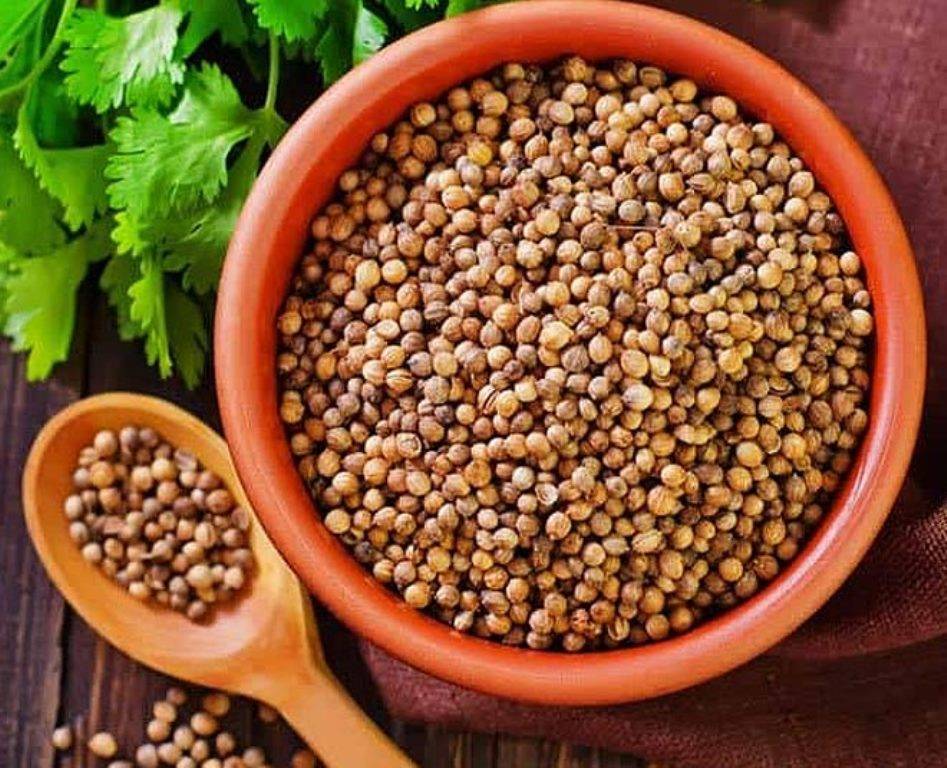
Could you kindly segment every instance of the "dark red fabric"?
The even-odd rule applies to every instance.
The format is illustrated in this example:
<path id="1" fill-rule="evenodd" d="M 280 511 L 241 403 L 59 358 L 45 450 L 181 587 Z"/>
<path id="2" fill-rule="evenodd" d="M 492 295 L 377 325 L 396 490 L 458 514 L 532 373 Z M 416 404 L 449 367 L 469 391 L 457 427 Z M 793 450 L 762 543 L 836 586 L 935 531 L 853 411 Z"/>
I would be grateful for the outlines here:
<path id="1" fill-rule="evenodd" d="M 698 17 L 752 43 L 808 82 L 853 130 L 891 186 L 908 227 L 922 273 L 928 312 L 930 355 L 929 384 L 921 439 L 910 478 L 885 528 L 859 569 L 823 610 L 770 653 L 715 681 L 661 699 L 615 707 L 570 709 L 525 706 L 491 698 L 439 681 L 399 663 L 366 643 L 362 650 L 389 708 L 395 716 L 458 728 L 543 736 L 624 751 L 685 766 L 947 766 L 947 510 L 941 503 L 947 496 L 947 258 L 943 244 L 947 236 L 947 0 L 789 0 L 752 4 L 738 0 L 668 0 L 656 4 Z"/>

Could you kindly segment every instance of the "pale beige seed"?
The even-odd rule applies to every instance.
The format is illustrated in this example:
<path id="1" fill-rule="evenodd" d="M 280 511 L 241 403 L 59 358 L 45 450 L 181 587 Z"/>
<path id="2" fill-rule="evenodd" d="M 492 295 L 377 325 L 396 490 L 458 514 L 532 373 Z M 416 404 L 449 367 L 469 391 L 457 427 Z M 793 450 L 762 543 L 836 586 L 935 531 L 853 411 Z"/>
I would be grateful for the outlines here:
<path id="1" fill-rule="evenodd" d="M 73 733 L 71 727 L 67 726 L 61 726 L 54 729 L 51 739 L 51 743 L 56 750 L 63 751 L 71 749 L 73 742 Z"/>
<path id="2" fill-rule="evenodd" d="M 115 738 L 110 732 L 96 732 L 87 742 L 88 749 L 96 756 L 105 759 L 114 757 L 118 750 L 118 746 Z"/>

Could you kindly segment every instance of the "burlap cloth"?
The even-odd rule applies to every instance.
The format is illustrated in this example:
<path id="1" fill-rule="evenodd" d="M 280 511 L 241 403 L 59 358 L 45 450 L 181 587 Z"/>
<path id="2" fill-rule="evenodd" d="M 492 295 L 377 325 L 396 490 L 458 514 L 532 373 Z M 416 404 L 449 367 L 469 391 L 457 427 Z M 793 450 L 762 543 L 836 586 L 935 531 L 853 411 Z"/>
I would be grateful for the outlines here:
<path id="1" fill-rule="evenodd" d="M 703 19 L 759 47 L 809 83 L 852 129 L 890 184 L 910 233 L 924 280 L 929 325 L 930 369 L 923 432 L 910 478 L 889 520 L 861 567 L 822 611 L 770 653 L 713 682 L 652 701 L 615 707 L 570 709 L 523 706 L 477 694 L 429 677 L 364 644 L 363 653 L 388 707 L 396 717 L 458 728 L 542 736 L 612 749 L 687 766 L 947 766 L 947 586 L 947 509 L 939 505 L 947 489 L 947 405 L 947 264 L 943 244 L 947 226 L 947 0 L 771 0 L 761 5 L 733 0 L 669 0 L 658 4 Z"/>

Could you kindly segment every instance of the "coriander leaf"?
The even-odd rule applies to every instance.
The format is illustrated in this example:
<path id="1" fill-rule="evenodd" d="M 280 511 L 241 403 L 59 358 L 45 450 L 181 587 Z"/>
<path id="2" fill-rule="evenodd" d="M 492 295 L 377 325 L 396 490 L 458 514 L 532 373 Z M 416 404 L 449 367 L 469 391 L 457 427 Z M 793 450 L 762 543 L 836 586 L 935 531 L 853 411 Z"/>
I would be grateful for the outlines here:
<path id="1" fill-rule="evenodd" d="M 188 15 L 187 25 L 180 39 L 179 52 L 182 58 L 187 58 L 207 39 L 216 32 L 220 33 L 221 40 L 227 45 L 238 46 L 247 41 L 249 34 L 238 0 L 181 0 L 180 6 Z"/>
<path id="2" fill-rule="evenodd" d="M 122 254 L 141 255 L 149 250 L 150 245 L 145 236 L 144 227 L 137 218 L 130 211 L 120 211 L 114 214 L 114 218 L 116 225 L 112 231 L 112 238 L 116 245 L 117 252 Z"/>
<path id="3" fill-rule="evenodd" d="M 360 64 L 383 47 L 388 30 L 384 21 L 359 3 L 355 23 L 353 46 L 353 65 Z"/>
<path id="4" fill-rule="evenodd" d="M 13 273 L 5 280 L 4 332 L 12 338 L 12 348 L 16 351 L 28 351 L 27 378 L 32 381 L 46 377 L 56 363 L 66 359 L 72 339 L 76 306 L 76 294 L 90 263 L 101 257 L 108 249 L 107 230 L 103 227 L 96 227 L 68 243 L 44 255 L 13 261 Z"/>
<path id="5" fill-rule="evenodd" d="M 166 292 L 166 320 L 171 354 L 177 371 L 188 388 L 193 389 L 199 382 L 205 366 L 206 353 L 208 348 L 208 337 L 203 315 L 199 306 L 181 289 L 173 283 L 169 281 Z"/>
<path id="6" fill-rule="evenodd" d="M 5 307 L 8 294 L 6 288 L 6 283 L 12 273 L 13 264 L 17 256 L 13 249 L 0 242 L 0 329 L 2 329 L 6 321 L 6 312 Z"/>
<path id="7" fill-rule="evenodd" d="M 435 8 L 439 5 L 439 0 L 404 0 L 404 4 L 409 8 L 414 10 L 418 10 L 424 7 Z"/>
<path id="8" fill-rule="evenodd" d="M 128 287 L 127 293 L 131 301 L 129 307 L 129 317 L 140 329 L 145 339 L 145 349 L 149 365 L 157 364 L 162 378 L 166 378 L 171 375 L 172 369 L 166 320 L 165 293 L 165 278 L 160 264 L 153 256 L 140 259 L 140 277 Z"/>
<path id="9" fill-rule="evenodd" d="M 333 5 L 327 17 L 328 24 L 317 46 L 323 78 L 327 84 L 335 81 L 354 65 L 360 63 L 376 52 L 384 43 L 387 27 L 382 19 L 367 9 L 360 0 L 337 0 Z"/>
<path id="10" fill-rule="evenodd" d="M 0 5 L 0 59 L 5 58 L 10 52 L 24 37 L 28 29 L 37 22 L 49 0 L 4 0 Z"/>
<path id="11" fill-rule="evenodd" d="M 263 139 L 259 138 L 249 143 L 235 163 L 225 190 L 213 204 L 202 208 L 190 215 L 167 221 L 160 229 L 166 249 L 165 268 L 174 271 L 183 270 L 182 280 L 184 287 L 201 294 L 211 292 L 218 283 L 224 255 L 244 201 L 256 176 L 263 145 Z"/>
<path id="12" fill-rule="evenodd" d="M 60 204 L 42 189 L 32 172 L 21 162 L 11 141 L 0 132 L 0 207 L 0 241 L 22 255 L 28 255 L 45 252 L 63 245 L 65 241 L 65 232 L 58 223 L 62 213 Z"/>
<path id="13" fill-rule="evenodd" d="M 410 7 L 402 0 L 383 0 L 384 7 L 405 32 L 409 32 L 437 21 L 441 17 L 437 2 Z"/>
<path id="14" fill-rule="evenodd" d="M 105 181 L 103 173 L 110 148 L 104 145 L 63 149 L 44 149 L 39 146 L 29 122 L 28 98 L 17 112 L 17 125 L 13 139 L 23 163 L 33 171 L 41 188 L 61 202 L 64 209 L 63 219 L 69 228 L 75 231 L 91 223 L 96 214 L 104 212 L 108 206 Z"/>
<path id="15" fill-rule="evenodd" d="M 99 286 L 106 293 L 109 305 L 115 310 L 120 339 L 127 341 L 140 337 L 143 333 L 141 328 L 131 317 L 131 298 L 128 291 L 141 276 L 138 260 L 129 254 L 113 253 L 101 274 Z"/>
<path id="16" fill-rule="evenodd" d="M 503 2 L 503 0 L 449 0 L 445 14 L 446 17 L 451 17 L 463 14 L 474 10 Z"/>
<path id="17" fill-rule="evenodd" d="M 80 109 L 66 92 L 62 74 L 58 69 L 49 68 L 28 88 L 27 98 L 30 122 L 39 144 L 51 147 L 72 147 L 81 143 L 82 123 L 80 119 Z"/>
<path id="18" fill-rule="evenodd" d="M 277 33 L 288 41 L 309 39 L 315 35 L 318 20 L 324 16 L 330 4 L 335 4 L 338 0 L 249 0 L 260 26 Z"/>
<path id="19" fill-rule="evenodd" d="M 110 137 L 117 148 L 106 166 L 106 177 L 113 181 L 107 188 L 112 207 L 129 210 L 136 217 L 158 214 L 213 200 L 226 182 L 228 157 L 236 144 L 248 138 L 260 120 L 260 114 L 245 107 L 231 81 L 215 65 L 205 64 L 199 72 L 188 74 L 183 99 L 170 115 L 164 116 L 154 110 L 142 108 L 135 109 L 130 117 L 119 117 Z"/>
<path id="20" fill-rule="evenodd" d="M 69 94 L 79 103 L 93 106 L 100 113 L 125 104 L 160 106 L 168 104 L 184 74 L 184 65 L 173 58 L 178 38 L 177 30 L 183 12 L 173 4 L 162 4 L 119 19 L 83 7 L 76 10 L 66 27 L 64 35 L 68 45 L 60 68 L 67 73 L 65 81 Z"/>

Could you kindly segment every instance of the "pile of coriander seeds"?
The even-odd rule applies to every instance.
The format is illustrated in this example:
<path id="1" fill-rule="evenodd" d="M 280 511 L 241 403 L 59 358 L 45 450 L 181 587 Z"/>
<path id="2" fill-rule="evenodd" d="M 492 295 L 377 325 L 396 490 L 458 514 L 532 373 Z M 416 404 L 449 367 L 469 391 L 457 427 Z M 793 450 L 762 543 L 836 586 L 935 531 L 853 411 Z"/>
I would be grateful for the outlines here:
<path id="1" fill-rule="evenodd" d="M 66 498 L 63 507 L 72 540 L 80 547 L 83 559 L 99 567 L 138 600 L 153 600 L 181 612 L 194 621 L 208 617 L 213 605 L 228 601 L 248 583 L 255 562 L 248 544 L 249 513 L 239 505 L 218 475 L 202 466 L 193 454 L 169 444 L 154 429 L 129 425 L 118 431 L 102 430 L 95 435 L 92 444 L 81 449 L 73 476 L 74 493 Z"/>
<path id="2" fill-rule="evenodd" d="M 381 582 L 398 591 L 406 602 L 461 631 L 513 645 L 577 651 L 656 641 L 681 632 L 753 595 L 784 568 L 825 514 L 866 428 L 872 315 L 862 268 L 829 197 L 770 125 L 753 121 L 727 96 L 701 93 L 694 82 L 625 60 L 592 64 L 574 56 L 546 66 L 511 64 L 410 109 L 400 122 L 374 137 L 357 166 L 341 175 L 338 193 L 313 221 L 311 249 L 301 260 L 278 319 L 279 411 L 299 470 L 326 525 Z"/>
<path id="3" fill-rule="evenodd" d="M 154 702 L 151 709 L 152 716 L 144 728 L 146 740 L 133 750 L 133 760 L 122 757 L 123 750 L 115 736 L 110 731 L 98 731 L 85 741 L 86 750 L 101 761 L 105 768 L 159 768 L 164 765 L 179 768 L 272 768 L 261 746 L 241 748 L 234 734 L 225 728 L 225 719 L 231 712 L 232 697 L 220 691 L 210 691 L 201 698 L 199 707 L 189 705 L 189 695 L 177 686 L 168 689 L 165 697 Z M 79 719 L 75 724 L 60 725 L 51 736 L 52 747 L 61 752 L 71 752 L 74 759 L 84 765 L 79 736 L 83 729 Z M 295 751 L 290 760 L 290 768 L 316 768 L 315 755 L 306 748 Z M 279 714 L 267 705 L 258 703 L 255 720 L 270 726 L 280 720 Z M 259 733 L 255 722 L 252 730 Z"/>

